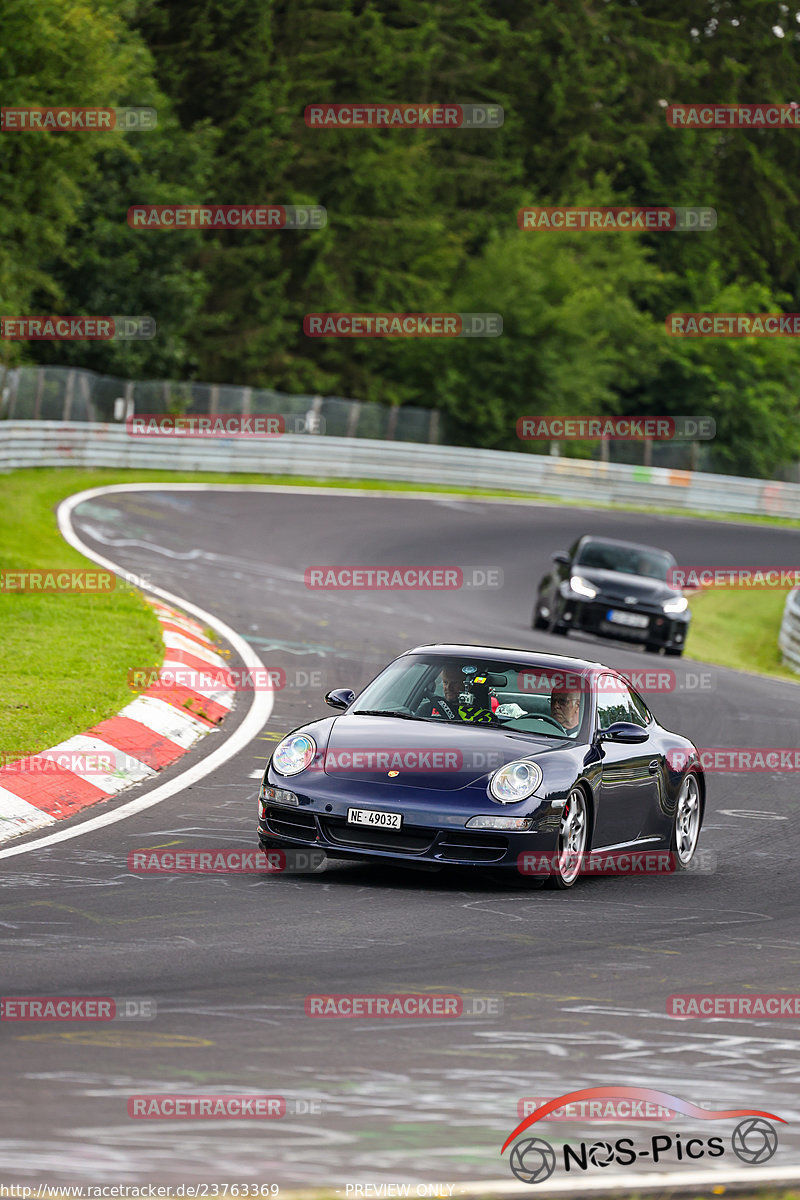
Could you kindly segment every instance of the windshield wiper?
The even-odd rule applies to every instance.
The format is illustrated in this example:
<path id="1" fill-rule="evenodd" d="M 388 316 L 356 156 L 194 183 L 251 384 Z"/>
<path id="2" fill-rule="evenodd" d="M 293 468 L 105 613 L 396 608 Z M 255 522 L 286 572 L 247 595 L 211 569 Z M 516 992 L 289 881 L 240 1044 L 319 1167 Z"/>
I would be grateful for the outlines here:
<path id="1" fill-rule="evenodd" d="M 353 715 L 369 715 L 387 717 L 394 717 L 398 719 L 415 720 L 424 720 L 424 718 L 417 717 L 411 714 L 403 713 L 392 710 L 354 710 Z"/>

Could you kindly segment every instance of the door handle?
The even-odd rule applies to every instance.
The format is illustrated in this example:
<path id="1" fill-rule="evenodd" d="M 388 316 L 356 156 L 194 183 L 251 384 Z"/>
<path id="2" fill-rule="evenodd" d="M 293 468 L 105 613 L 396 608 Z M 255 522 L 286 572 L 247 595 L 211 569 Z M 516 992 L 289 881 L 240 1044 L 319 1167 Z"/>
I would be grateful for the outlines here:
<path id="1" fill-rule="evenodd" d="M 654 775 L 658 773 L 659 767 L 659 763 L 658 759 L 653 759 L 649 764 L 648 769 L 649 773 Z"/>

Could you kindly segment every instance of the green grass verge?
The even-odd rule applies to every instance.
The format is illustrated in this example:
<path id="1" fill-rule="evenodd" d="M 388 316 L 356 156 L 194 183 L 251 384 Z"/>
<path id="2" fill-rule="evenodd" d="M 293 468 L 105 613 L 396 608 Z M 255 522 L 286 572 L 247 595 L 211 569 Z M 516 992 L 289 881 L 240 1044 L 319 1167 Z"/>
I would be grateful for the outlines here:
<path id="1" fill-rule="evenodd" d="M 0 591 L 0 730 L 0 764 L 48 748 L 118 712 L 136 693 L 127 684 L 128 669 L 159 666 L 164 656 L 159 624 L 139 592 L 128 586 L 106 594 L 50 594 Z M 0 475 L 0 570 L 31 570 L 47 568 L 85 568 L 94 566 L 64 542 L 57 529 L 54 506 L 76 489 L 75 471 L 69 479 L 55 471 L 41 470 Z"/>
<path id="2" fill-rule="evenodd" d="M 13 758 L 42 750 L 118 712 L 134 695 L 127 683 L 128 669 L 159 666 L 164 653 L 156 620 L 135 589 L 122 589 L 107 595 L 59 595 L 0 593 L 0 672 L 4 681 L 0 694 L 0 755 Z M 172 482 L 251 483 L 356 488 L 374 491 L 416 491 L 516 498 L 551 504 L 585 504 L 513 491 L 355 479 L 332 480 L 251 474 L 179 473 L 161 471 L 85 470 L 67 468 L 23 470 L 0 476 L 0 569 L 70 568 L 91 565 L 61 540 L 53 511 L 60 500 L 82 489 L 125 482 Z M 703 594 L 693 600 L 694 619 L 688 647 L 690 656 L 722 665 L 798 680 L 780 664 L 776 641 L 785 593 L 732 591 Z M 778 526 L 800 527 L 800 522 L 777 518 L 742 518 L 735 519 Z M 661 513 L 730 521 L 725 515 L 660 509 Z M 620 505 L 592 505 L 622 511 L 657 511 Z"/>
<path id="3" fill-rule="evenodd" d="M 686 655 L 706 662 L 785 679 L 800 683 L 800 676 L 783 665 L 777 643 L 787 592 L 783 590 L 716 590 L 710 589 L 691 598 L 692 621 L 686 647 Z"/>

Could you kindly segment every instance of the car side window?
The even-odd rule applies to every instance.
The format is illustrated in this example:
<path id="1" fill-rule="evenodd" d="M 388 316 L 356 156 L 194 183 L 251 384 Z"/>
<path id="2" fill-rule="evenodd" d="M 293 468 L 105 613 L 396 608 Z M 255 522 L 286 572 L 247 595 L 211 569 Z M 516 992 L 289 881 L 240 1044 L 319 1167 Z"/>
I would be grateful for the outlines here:
<path id="1" fill-rule="evenodd" d="M 646 726 L 653 720 L 652 715 L 640 696 L 631 688 L 629 692 L 632 705 L 639 718 L 635 723 Z"/>
<path id="2" fill-rule="evenodd" d="M 597 712 L 597 725 L 600 730 L 604 730 L 617 721 L 629 722 L 643 727 L 647 726 L 646 708 L 643 713 L 634 702 L 634 698 L 629 688 L 620 678 L 604 675 L 599 678 L 599 688 Z"/>

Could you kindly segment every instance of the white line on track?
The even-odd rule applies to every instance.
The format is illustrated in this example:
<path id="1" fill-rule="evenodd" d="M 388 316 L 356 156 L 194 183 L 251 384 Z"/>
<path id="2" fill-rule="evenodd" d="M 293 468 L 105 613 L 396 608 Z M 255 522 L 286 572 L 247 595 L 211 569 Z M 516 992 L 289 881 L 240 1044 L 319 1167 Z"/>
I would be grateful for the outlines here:
<path id="1" fill-rule="evenodd" d="M 156 805 L 208 775 L 230 759 L 261 732 L 272 711 L 273 699 L 272 692 L 255 690 L 249 712 L 236 730 L 211 754 L 176 777 L 152 791 L 113 810 L 89 819 L 76 825 L 25 844 L 0 851 L 0 859 L 23 854 L 75 838 L 125 819 Z M 85 501 L 112 494 L 129 491 L 202 490 L 214 490 L 214 485 L 201 484 L 131 483 L 90 489 L 67 498 L 58 506 L 57 517 L 60 531 L 65 540 L 80 553 L 97 564 L 120 575 L 124 575 L 124 568 L 97 553 L 83 542 L 72 526 L 71 516 L 75 507 Z M 190 613 L 219 634 L 231 644 L 248 668 L 266 672 L 264 664 L 249 644 L 234 630 L 218 618 L 196 605 L 158 587 L 144 587 L 140 589 Z"/>

